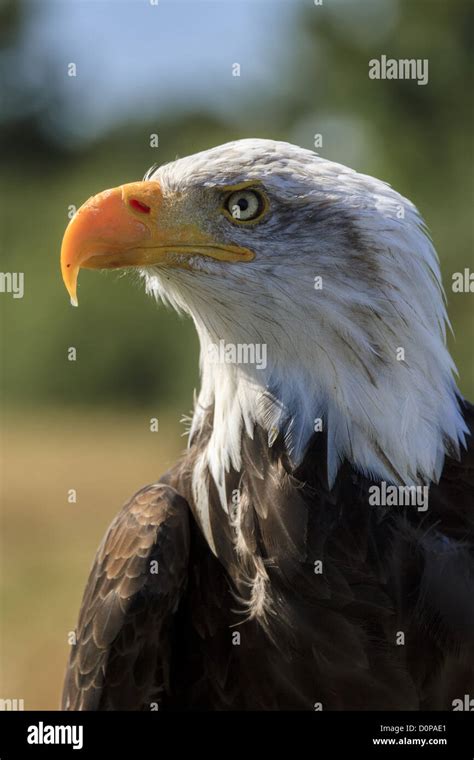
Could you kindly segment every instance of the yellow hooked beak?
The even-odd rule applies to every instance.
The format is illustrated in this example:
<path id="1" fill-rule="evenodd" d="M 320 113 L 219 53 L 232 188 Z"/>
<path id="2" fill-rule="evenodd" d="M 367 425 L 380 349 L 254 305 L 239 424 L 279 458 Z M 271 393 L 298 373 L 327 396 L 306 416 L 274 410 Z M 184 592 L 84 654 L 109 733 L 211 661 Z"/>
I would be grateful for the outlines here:
<path id="1" fill-rule="evenodd" d="M 219 243 L 195 224 L 173 222 L 173 215 L 168 203 L 165 210 L 165 202 L 159 183 L 151 180 L 126 184 L 100 193 L 84 203 L 71 220 L 64 234 L 61 250 L 61 268 L 63 280 L 73 305 L 77 306 L 77 281 L 80 268 L 109 269 L 160 264 L 185 267 L 185 263 L 175 255 L 201 255 L 225 262 L 244 262 L 254 259 L 254 253 L 248 249 L 237 246 Z"/>

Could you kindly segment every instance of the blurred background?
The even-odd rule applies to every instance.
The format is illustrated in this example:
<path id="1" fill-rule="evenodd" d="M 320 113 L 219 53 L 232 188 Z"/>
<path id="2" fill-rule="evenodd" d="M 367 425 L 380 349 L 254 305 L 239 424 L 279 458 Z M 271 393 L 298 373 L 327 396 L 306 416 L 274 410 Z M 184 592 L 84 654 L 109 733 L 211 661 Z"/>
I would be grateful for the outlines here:
<path id="1" fill-rule="evenodd" d="M 462 0 L 324 0 L 322 7 L 311 0 L 222 0 L 218 2 L 167 0 L 102 1 L 0 0 L 0 70 L 3 82 L 0 122 L 2 148 L 0 270 L 24 273 L 24 299 L 1 293 L 1 586 L 0 698 L 24 699 L 25 709 L 58 707 L 70 631 L 74 629 L 84 583 L 98 543 L 117 509 L 137 488 L 158 478 L 185 445 L 181 417 L 191 410 L 193 388 L 197 386 L 197 342 L 191 325 L 150 301 L 133 277 L 81 272 L 78 309 L 72 309 L 60 279 L 58 261 L 61 238 L 71 210 L 97 191 L 141 178 L 148 167 L 233 139 L 251 136 L 282 139 L 313 149 L 317 133 L 323 136 L 319 154 L 388 181 L 417 204 L 428 223 L 440 257 L 455 339 L 450 341 L 463 393 L 474 400 L 472 295 L 451 293 L 451 275 L 472 264 L 472 115 L 470 40 L 473 5 Z M 429 85 L 420 87 L 413 81 L 376 81 L 368 79 L 368 61 L 383 54 L 396 58 L 429 59 Z M 149 418 L 159 419 L 159 432 L 150 433 Z M 68 347 L 76 347 L 77 361 L 68 361 Z M 77 489 L 77 502 L 68 502 L 68 489 Z M 240 64 L 240 77 L 232 76 L 234 63 Z"/>

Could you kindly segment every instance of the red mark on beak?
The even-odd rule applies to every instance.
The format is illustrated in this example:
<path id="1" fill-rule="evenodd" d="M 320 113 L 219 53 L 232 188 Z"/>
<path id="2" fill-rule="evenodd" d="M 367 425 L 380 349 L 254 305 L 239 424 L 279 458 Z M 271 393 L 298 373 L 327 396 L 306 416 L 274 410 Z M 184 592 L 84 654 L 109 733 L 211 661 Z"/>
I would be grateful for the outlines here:
<path id="1" fill-rule="evenodd" d="M 132 199 L 129 201 L 129 205 L 136 210 L 142 213 L 148 214 L 151 210 L 149 206 L 143 203 L 136 199 Z"/>

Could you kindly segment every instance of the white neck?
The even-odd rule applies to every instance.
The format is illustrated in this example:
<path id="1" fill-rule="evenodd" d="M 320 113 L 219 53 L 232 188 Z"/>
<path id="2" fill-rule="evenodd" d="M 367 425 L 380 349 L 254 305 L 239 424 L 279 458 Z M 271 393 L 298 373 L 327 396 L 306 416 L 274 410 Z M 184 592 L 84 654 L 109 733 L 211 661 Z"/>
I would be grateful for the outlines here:
<path id="1" fill-rule="evenodd" d="M 214 407 L 214 426 L 207 448 L 207 462 L 216 484 L 222 489 L 225 475 L 231 467 L 238 471 L 241 467 L 241 440 L 244 432 L 252 438 L 256 423 L 267 431 L 269 447 L 279 433 L 283 435 L 291 461 L 296 465 L 301 462 L 311 437 L 322 429 L 328 436 L 328 481 L 332 485 L 342 462 L 346 459 L 357 469 L 373 478 L 403 484 L 437 481 L 442 471 L 448 439 L 455 453 L 466 432 L 458 406 L 455 386 L 451 374 L 452 362 L 442 341 L 430 339 L 421 325 L 405 334 L 402 341 L 386 335 L 390 343 L 379 366 L 374 366 L 370 356 L 365 357 L 359 346 L 349 343 L 334 333 L 321 343 L 333 347 L 330 357 L 325 352 L 309 351 L 304 334 L 288 344 L 285 362 L 260 369 L 246 365 L 219 363 L 209 359 L 210 349 L 221 341 L 236 346 L 246 340 L 244 336 L 229 335 L 226 339 L 212 334 L 196 320 L 201 346 L 202 384 L 196 407 L 191 434 L 199 429 L 206 409 Z M 405 350 L 405 361 L 396 357 L 399 348 Z"/>

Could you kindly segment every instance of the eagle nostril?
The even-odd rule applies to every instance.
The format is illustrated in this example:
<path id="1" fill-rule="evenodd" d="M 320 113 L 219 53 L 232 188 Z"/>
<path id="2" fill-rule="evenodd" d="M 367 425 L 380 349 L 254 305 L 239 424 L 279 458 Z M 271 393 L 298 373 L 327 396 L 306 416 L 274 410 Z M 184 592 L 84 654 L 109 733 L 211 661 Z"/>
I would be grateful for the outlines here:
<path id="1" fill-rule="evenodd" d="M 129 205 L 136 210 L 142 213 L 146 213 L 146 214 L 150 213 L 150 207 L 144 203 L 143 203 L 137 199 L 132 199 L 129 201 Z"/>

